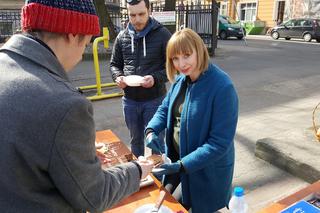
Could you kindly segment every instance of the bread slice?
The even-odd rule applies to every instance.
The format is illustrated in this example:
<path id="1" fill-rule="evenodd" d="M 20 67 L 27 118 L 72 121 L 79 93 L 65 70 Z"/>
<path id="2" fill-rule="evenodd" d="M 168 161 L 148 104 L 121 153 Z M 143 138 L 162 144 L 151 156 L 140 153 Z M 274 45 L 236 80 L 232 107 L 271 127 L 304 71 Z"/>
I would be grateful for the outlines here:
<path id="1" fill-rule="evenodd" d="M 152 155 L 148 157 L 147 156 L 147 160 L 151 160 L 155 166 L 156 167 L 162 165 L 160 164 L 164 164 L 163 163 L 162 157 L 163 156 L 154 154 Z"/>

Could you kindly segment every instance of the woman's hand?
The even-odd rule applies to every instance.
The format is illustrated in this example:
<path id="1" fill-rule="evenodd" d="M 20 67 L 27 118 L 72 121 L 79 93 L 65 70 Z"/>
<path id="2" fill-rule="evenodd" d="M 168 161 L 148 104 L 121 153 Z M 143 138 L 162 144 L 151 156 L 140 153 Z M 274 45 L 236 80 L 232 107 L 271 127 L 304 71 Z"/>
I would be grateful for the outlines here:
<path id="1" fill-rule="evenodd" d="M 154 174 L 157 176 L 167 175 L 179 173 L 181 171 L 181 167 L 182 165 L 180 161 L 178 161 L 174 163 L 167 163 L 163 164 L 152 172 Z"/>
<path id="2" fill-rule="evenodd" d="M 146 137 L 145 142 L 146 146 L 151 149 L 155 152 L 162 153 L 163 151 L 162 152 L 161 142 L 159 138 L 154 132 L 150 132 Z"/>

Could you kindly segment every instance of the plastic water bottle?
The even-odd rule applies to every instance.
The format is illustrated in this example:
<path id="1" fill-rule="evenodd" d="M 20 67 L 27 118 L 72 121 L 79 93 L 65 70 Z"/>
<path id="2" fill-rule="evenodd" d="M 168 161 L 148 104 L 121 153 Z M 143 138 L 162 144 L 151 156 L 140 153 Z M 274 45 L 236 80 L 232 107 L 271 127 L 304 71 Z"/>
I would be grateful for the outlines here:
<path id="1" fill-rule="evenodd" d="M 245 203 L 244 195 L 244 191 L 242 187 L 235 187 L 234 190 L 233 195 L 229 203 L 229 208 L 231 212 L 232 213 L 246 213 L 248 208 L 248 206 L 246 202 Z"/>

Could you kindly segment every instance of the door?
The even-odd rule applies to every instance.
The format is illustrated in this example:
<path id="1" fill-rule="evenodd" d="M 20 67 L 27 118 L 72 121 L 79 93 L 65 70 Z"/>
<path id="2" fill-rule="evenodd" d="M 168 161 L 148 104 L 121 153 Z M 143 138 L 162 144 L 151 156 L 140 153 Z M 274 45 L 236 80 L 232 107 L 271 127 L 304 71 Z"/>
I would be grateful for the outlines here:
<path id="1" fill-rule="evenodd" d="M 295 19 L 291 19 L 293 20 L 290 20 L 282 24 L 281 23 L 281 28 L 278 29 L 278 31 L 281 37 L 292 37 L 294 29 L 294 25 L 296 20 Z"/>
<path id="2" fill-rule="evenodd" d="M 295 21 L 291 31 L 291 37 L 301 38 L 304 32 L 304 25 L 303 25 L 305 21 L 304 19 L 299 19 Z"/>
<path id="3" fill-rule="evenodd" d="M 285 1 L 278 1 L 277 4 L 277 11 L 276 18 L 277 24 L 279 24 L 283 22 L 284 11 L 285 9 Z"/>

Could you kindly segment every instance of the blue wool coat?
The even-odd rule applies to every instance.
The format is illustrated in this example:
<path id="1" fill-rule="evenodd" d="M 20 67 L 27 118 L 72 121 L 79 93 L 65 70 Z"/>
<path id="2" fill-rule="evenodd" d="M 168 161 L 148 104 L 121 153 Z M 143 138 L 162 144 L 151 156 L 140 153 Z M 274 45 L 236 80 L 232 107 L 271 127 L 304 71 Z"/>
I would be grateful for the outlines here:
<path id="1" fill-rule="evenodd" d="M 192 213 L 210 213 L 226 206 L 230 198 L 234 164 L 234 137 L 236 129 L 238 114 L 238 98 L 233 84 L 228 75 L 215 65 L 210 64 L 207 70 L 194 82 L 187 87 L 185 99 L 181 116 L 180 143 L 180 158 L 187 172 L 180 175 L 182 185 L 183 203 L 192 206 Z M 147 128 L 151 128 L 157 133 L 161 132 L 163 129 L 167 129 L 166 134 L 167 154 L 171 159 L 175 159 L 172 139 L 173 137 L 173 105 L 181 88 L 181 86 L 186 80 L 186 76 L 181 75 L 177 77 L 176 81 L 172 86 L 166 97 L 151 121 L 149 123 Z"/>

